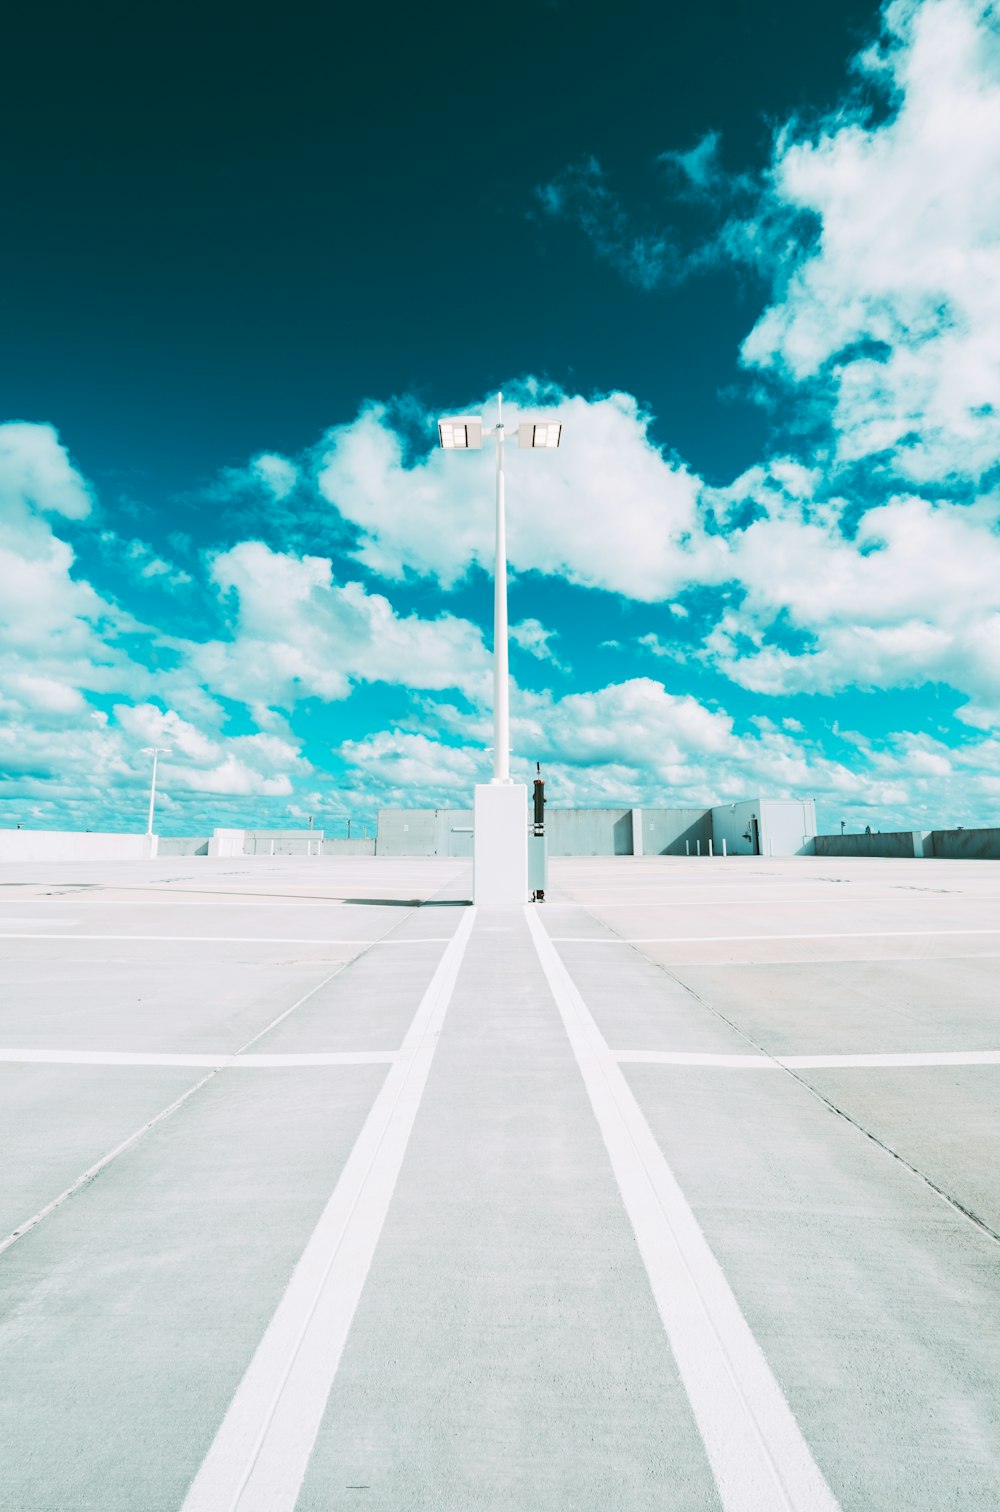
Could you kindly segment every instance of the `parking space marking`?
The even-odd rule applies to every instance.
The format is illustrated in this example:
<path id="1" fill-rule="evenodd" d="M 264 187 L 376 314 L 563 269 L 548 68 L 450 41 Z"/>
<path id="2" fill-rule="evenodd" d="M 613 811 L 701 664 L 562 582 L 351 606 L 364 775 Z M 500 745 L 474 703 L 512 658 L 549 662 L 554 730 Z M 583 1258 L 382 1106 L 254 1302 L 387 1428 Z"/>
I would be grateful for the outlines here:
<path id="1" fill-rule="evenodd" d="M 27 1047 L 0 1049 L 0 1063 L 62 1066 L 147 1067 L 180 1067 L 213 1068 L 219 1070 L 382 1064 L 391 1063 L 396 1057 L 395 1051 L 351 1051 L 277 1054 L 203 1053 L 84 1050 L 63 1050 Z"/>
<path id="2" fill-rule="evenodd" d="M 395 1062 L 387 1076 L 342 1173 L 184 1501 L 182 1512 L 293 1512 L 344 1347 L 385 1220 L 474 921 L 476 910 L 469 908 L 444 951 Z"/>
<path id="3" fill-rule="evenodd" d="M 553 943 L 589 944 L 623 944 L 628 945 L 653 944 L 696 945 L 708 943 L 752 942 L 764 944 L 773 941 L 798 940 L 908 938 L 934 936 L 1000 936 L 1000 928 L 972 928 L 968 929 L 934 929 L 780 933 L 771 934 L 762 932 L 734 935 L 700 935 L 657 937 L 631 937 L 617 936 L 573 937 L 551 936 Z"/>
<path id="4" fill-rule="evenodd" d="M 619 1064 L 653 1064 L 759 1070 L 780 1069 L 890 1068 L 1000 1065 L 1000 1051 L 971 1051 L 788 1055 L 752 1054 L 726 1054 L 648 1050 L 610 1051 L 610 1059 Z"/>
<path id="5" fill-rule="evenodd" d="M 85 1189 L 120 1156 L 133 1147 L 154 1128 L 166 1120 L 219 1073 L 219 1067 L 214 1066 L 208 1072 L 180 1096 L 89 1167 L 68 1187 L 0 1241 L 0 1255 L 35 1228 L 68 1200 Z M 337 967 L 249 1039 L 235 1054 L 240 1055 L 286 1019 L 289 1015 L 308 1001 L 345 968 L 340 962 Z"/>
<path id="6" fill-rule="evenodd" d="M 417 938 L 404 940 L 362 939 L 343 939 L 324 937 L 293 937 L 235 936 L 148 934 L 104 934 L 76 932 L 56 934 L 44 932 L 0 932 L 0 940 L 44 940 L 49 943 L 64 940 L 103 942 L 170 943 L 202 944 L 213 943 L 337 946 L 362 948 L 379 944 L 408 945 L 431 943 L 444 943 L 443 939 Z"/>
<path id="7" fill-rule="evenodd" d="M 524 910 L 538 955 L 563 1022 L 611 1160 L 655 1298 L 706 1452 L 725 1512 L 839 1512 L 838 1503 L 817 1466 L 785 1398 L 696 1219 L 588 1009 L 531 905 Z"/>

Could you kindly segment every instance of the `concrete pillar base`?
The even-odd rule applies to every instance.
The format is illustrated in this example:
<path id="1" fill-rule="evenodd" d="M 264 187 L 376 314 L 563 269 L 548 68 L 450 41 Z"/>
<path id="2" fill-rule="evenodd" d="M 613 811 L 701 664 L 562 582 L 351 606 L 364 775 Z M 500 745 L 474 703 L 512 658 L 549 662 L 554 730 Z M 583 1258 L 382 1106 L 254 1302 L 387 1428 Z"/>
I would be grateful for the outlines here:
<path id="1" fill-rule="evenodd" d="M 521 906 L 528 901 L 528 806 L 526 785 L 514 783 L 477 784 L 474 790 L 473 894 L 475 905 L 489 908 Z"/>

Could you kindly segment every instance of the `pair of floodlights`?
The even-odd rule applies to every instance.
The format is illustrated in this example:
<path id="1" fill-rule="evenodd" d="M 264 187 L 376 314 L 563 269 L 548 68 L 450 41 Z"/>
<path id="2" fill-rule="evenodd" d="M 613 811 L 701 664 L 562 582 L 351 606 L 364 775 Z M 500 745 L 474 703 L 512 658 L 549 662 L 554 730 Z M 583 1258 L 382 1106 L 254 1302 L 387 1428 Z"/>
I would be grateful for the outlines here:
<path id="1" fill-rule="evenodd" d="M 441 447 L 446 450 L 481 449 L 483 444 L 483 424 L 480 416 L 444 417 L 438 421 L 439 442 Z M 518 445 L 520 449 L 554 449 L 560 445 L 562 425 L 557 422 L 539 423 L 528 421 L 517 425 Z"/>

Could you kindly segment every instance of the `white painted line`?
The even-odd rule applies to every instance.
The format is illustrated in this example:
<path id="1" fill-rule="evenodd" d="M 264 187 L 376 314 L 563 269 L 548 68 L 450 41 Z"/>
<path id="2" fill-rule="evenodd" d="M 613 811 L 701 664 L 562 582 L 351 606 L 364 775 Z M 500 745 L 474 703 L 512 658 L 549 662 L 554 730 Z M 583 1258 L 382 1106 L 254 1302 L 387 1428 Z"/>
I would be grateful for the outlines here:
<path id="1" fill-rule="evenodd" d="M 0 1048 L 0 1063 L 55 1065 L 123 1067 L 187 1067 L 224 1069 L 249 1069 L 379 1064 L 390 1064 L 396 1057 L 396 1051 L 353 1051 L 275 1054 L 249 1054 L 76 1050 L 60 1050 L 45 1048 Z"/>
<path id="2" fill-rule="evenodd" d="M 119 1156 L 135 1145 L 152 1129 L 172 1115 L 191 1097 L 218 1074 L 218 1068 L 213 1067 L 208 1073 L 159 1113 L 89 1167 L 68 1187 L 14 1230 L 0 1242 L 0 1254 L 28 1233 L 65 1202 L 84 1189 Z M 344 968 L 340 964 L 250 1039 L 236 1053 L 246 1050 L 288 1017 L 330 982 Z"/>
<path id="3" fill-rule="evenodd" d="M 974 928 L 970 929 L 939 929 L 782 933 L 774 934 L 758 932 L 752 934 L 703 936 L 699 935 L 662 937 L 552 937 L 553 943 L 594 944 L 665 944 L 696 945 L 705 943 L 752 942 L 764 944 L 772 941 L 801 940 L 906 938 L 932 936 L 1000 936 L 1000 928 Z"/>
<path id="4" fill-rule="evenodd" d="M 683 1067 L 706 1067 L 724 1069 L 780 1069 L 777 1060 L 762 1054 L 683 1052 L 647 1050 L 610 1051 L 609 1059 L 614 1063 L 663 1065 Z"/>
<path id="5" fill-rule="evenodd" d="M 645 1050 L 612 1051 L 611 1059 L 619 1064 L 642 1064 L 764 1070 L 776 1069 L 873 1068 L 889 1068 L 1000 1065 L 1000 1051 L 911 1052 L 773 1056 L 760 1054 L 726 1054 Z"/>
<path id="6" fill-rule="evenodd" d="M 374 945 L 378 941 L 369 939 L 351 940 L 308 937 L 217 936 L 153 934 L 41 933 L 0 933 L 0 940 L 34 940 L 43 939 L 47 941 L 68 940 L 104 942 L 148 942 L 197 944 L 209 943 L 308 945 L 359 947 Z"/>
<path id="7" fill-rule="evenodd" d="M 143 934 L 47 933 L 0 933 L 0 940 L 44 940 L 49 941 L 70 940 L 104 942 L 162 942 L 195 944 L 210 943 L 263 944 L 355 947 L 359 948 L 379 945 L 415 945 L 429 943 L 444 943 L 448 937 L 420 938 L 402 940 L 374 939 L 338 939 L 307 937 L 223 936 Z"/>
<path id="8" fill-rule="evenodd" d="M 789 1407 L 692 1212 L 606 1044 L 532 906 L 524 910 L 538 954 L 574 1052 L 618 1181 L 662 1320 L 701 1435 L 725 1512 L 839 1512 L 838 1504 L 816 1464 Z"/>
<path id="9" fill-rule="evenodd" d="M 1000 1051 L 958 1051 L 944 1052 L 881 1053 L 841 1055 L 784 1056 L 779 1058 L 782 1066 L 798 1069 L 849 1068 L 890 1068 L 1000 1065 Z"/>
<path id="10" fill-rule="evenodd" d="M 78 919 L 38 918 L 11 918 L 9 919 L 0 919 L 0 929 L 16 925 L 21 927 L 28 926 L 35 928 L 43 928 L 47 931 L 58 926 L 66 927 L 78 925 L 83 921 Z"/>
<path id="11" fill-rule="evenodd" d="M 183 1504 L 182 1512 L 293 1512 L 343 1349 L 393 1194 L 440 1033 L 474 921 L 475 910 L 470 907 L 450 941 L 342 1173 Z"/>

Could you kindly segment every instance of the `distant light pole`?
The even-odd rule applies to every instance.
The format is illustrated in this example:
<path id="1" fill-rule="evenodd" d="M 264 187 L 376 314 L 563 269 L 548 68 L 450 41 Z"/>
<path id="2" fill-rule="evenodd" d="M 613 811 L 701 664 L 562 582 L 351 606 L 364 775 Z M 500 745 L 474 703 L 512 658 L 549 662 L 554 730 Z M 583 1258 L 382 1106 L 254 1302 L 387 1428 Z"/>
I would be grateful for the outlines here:
<path id="1" fill-rule="evenodd" d="M 146 834 L 152 837 L 156 786 L 157 764 L 159 754 L 171 754 L 170 748 L 165 748 L 153 747 L 149 748 L 142 748 L 142 754 L 151 754 L 153 759 L 147 829 Z"/>
<path id="2" fill-rule="evenodd" d="M 494 706 L 493 775 L 490 784 L 476 784 L 474 794 L 473 890 L 475 903 L 496 907 L 521 906 L 528 900 L 527 785 L 511 782 L 510 771 L 508 632 L 504 454 L 506 440 L 503 419 L 502 394 L 497 394 L 496 445 L 496 490 L 493 660 Z M 442 417 L 438 422 L 439 443 L 445 451 L 482 449 L 483 441 L 483 420 L 477 416 Z M 555 449 L 560 445 L 562 426 L 558 421 L 523 421 L 517 427 L 518 446 L 523 449 Z"/>
<path id="3" fill-rule="evenodd" d="M 497 419 L 495 427 L 496 459 L 496 496 L 493 665 L 494 679 L 494 712 L 493 783 L 509 783 L 509 679 L 508 656 L 507 569 L 505 515 L 504 430 L 501 393 L 497 395 Z M 483 423 L 481 417 L 444 417 L 438 421 L 439 442 L 443 450 L 481 449 L 483 442 Z M 518 424 L 518 446 L 523 449 L 556 449 L 560 443 L 562 426 L 560 422 L 526 421 Z"/>

